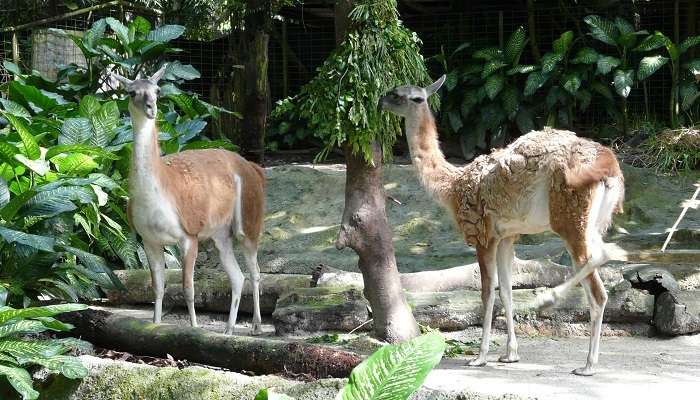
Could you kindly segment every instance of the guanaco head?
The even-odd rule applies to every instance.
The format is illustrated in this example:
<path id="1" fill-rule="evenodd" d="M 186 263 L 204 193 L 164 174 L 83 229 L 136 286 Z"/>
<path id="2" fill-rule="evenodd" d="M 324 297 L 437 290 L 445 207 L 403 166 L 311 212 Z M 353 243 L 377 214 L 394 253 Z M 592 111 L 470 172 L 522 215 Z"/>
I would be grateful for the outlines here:
<path id="1" fill-rule="evenodd" d="M 160 90 L 158 86 L 158 82 L 162 77 L 165 71 L 166 67 L 165 65 L 147 79 L 141 79 L 131 80 L 114 73 L 113 76 L 124 85 L 125 89 L 130 96 L 129 109 L 132 117 L 144 117 L 150 119 L 155 119 L 157 114 L 157 101 Z"/>
<path id="2" fill-rule="evenodd" d="M 444 75 L 426 88 L 410 85 L 396 87 L 390 91 L 380 99 L 379 105 L 380 109 L 389 111 L 404 117 L 415 115 L 419 109 L 426 107 L 426 103 L 429 96 L 435 93 L 441 87 L 447 77 Z"/>

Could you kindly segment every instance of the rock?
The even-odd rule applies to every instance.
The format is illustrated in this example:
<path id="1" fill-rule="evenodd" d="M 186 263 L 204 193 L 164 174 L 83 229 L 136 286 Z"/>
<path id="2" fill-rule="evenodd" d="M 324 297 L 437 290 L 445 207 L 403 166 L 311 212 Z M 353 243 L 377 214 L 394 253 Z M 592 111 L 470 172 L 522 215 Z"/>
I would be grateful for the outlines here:
<path id="1" fill-rule="evenodd" d="M 689 290 L 691 291 L 671 292 L 665 292 L 660 294 L 656 302 L 655 315 L 654 321 L 657 328 L 660 332 L 669 335 L 679 335 L 691 333 L 700 332 L 700 290 Z"/>
<path id="2" fill-rule="evenodd" d="M 289 297 L 281 298 L 273 315 L 277 332 L 292 332 L 298 329 L 308 332 L 319 330 L 342 331 L 346 332 L 356 327 L 370 317 L 365 313 L 367 302 L 356 287 L 340 291 L 335 288 L 310 288 L 290 292 Z M 422 292 L 418 293 L 406 292 L 406 297 L 418 322 L 431 327 L 444 330 L 461 330 L 481 323 L 481 301 L 480 292 L 468 290 L 457 290 L 448 292 Z M 533 308 L 536 292 L 530 289 L 513 290 L 513 295 L 515 319 L 519 321 L 548 320 L 564 323 L 589 322 L 589 309 L 583 289 L 579 287 L 572 290 L 568 296 L 557 303 L 551 309 L 539 310 Z M 603 321 L 621 323 L 649 323 L 653 317 L 654 305 L 654 296 L 642 291 L 632 289 L 628 282 L 608 290 L 609 298 Z M 496 297 L 496 315 L 502 315 L 499 296 Z"/>
<path id="3" fill-rule="evenodd" d="M 358 287 L 351 286 L 342 287 L 322 287 L 303 289 L 294 289 L 278 299 L 276 308 L 272 315 L 275 322 L 276 334 L 287 334 L 297 332 L 337 331 L 348 332 L 358 327 L 370 319 L 368 309 L 369 304 Z M 367 324 L 364 329 L 368 329 L 372 326 Z"/>
<path id="4" fill-rule="evenodd" d="M 676 292 L 680 290 L 677 282 L 674 276 L 666 269 L 644 264 L 630 267 L 623 274 L 624 278 L 631 283 L 632 287 L 648 291 L 652 294 L 657 295 L 665 291 Z"/>
<path id="5" fill-rule="evenodd" d="M 196 269 L 195 274 L 195 307 L 200 310 L 228 313 L 231 300 L 229 279 L 224 272 L 214 269 Z M 149 304 L 153 302 L 154 295 L 152 290 L 150 272 L 146 270 L 120 270 L 114 272 L 126 286 L 127 291 L 111 290 L 106 291 L 109 302 L 116 305 L 125 304 Z M 261 292 L 260 301 L 261 313 L 269 315 L 274 310 L 278 297 L 293 288 L 306 287 L 310 286 L 311 277 L 307 275 L 273 274 L 261 274 Z M 185 307 L 185 303 L 182 288 L 182 272 L 178 269 L 165 269 L 165 275 L 166 287 L 165 306 L 175 305 Z M 252 314 L 253 303 L 252 296 L 252 289 L 249 279 L 245 279 L 239 311 Z"/>

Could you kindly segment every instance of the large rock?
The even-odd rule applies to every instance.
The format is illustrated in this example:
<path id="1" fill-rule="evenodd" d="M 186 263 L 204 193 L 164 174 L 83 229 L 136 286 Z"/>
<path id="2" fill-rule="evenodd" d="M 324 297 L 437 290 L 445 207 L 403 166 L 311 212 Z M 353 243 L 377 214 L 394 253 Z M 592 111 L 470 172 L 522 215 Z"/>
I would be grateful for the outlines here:
<path id="1" fill-rule="evenodd" d="M 700 290 L 690 290 L 692 291 L 670 292 L 662 293 L 658 298 L 656 304 L 655 317 L 654 321 L 658 330 L 663 333 L 669 335 L 679 335 L 700 332 Z"/>

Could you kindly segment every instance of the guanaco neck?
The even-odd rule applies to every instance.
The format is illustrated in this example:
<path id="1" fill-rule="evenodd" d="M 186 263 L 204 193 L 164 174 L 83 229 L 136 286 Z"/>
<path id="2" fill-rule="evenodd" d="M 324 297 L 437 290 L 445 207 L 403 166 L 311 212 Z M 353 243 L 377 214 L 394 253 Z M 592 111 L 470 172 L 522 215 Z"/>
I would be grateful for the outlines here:
<path id="1" fill-rule="evenodd" d="M 416 114 L 406 118 L 406 133 L 412 162 L 416 168 L 421 182 L 426 189 L 444 203 L 450 200 L 453 182 L 460 174 L 461 169 L 447 162 L 439 147 L 438 136 L 434 118 L 426 103 Z"/>
<path id="2" fill-rule="evenodd" d="M 150 119 L 145 116 L 133 112 L 131 113 L 134 138 L 131 166 L 129 177 L 129 187 L 131 193 L 139 193 L 144 190 L 155 189 L 159 184 L 159 178 L 162 166 L 160 154 L 160 148 L 158 140 L 158 132 L 155 119 Z"/>

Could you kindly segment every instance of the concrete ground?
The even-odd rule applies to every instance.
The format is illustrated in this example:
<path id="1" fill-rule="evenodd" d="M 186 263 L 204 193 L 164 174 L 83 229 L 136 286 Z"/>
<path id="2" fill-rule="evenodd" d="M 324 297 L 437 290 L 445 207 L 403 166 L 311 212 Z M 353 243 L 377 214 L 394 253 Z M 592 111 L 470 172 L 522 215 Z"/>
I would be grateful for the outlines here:
<path id="1" fill-rule="evenodd" d="M 588 337 L 554 338 L 520 338 L 519 343 L 520 363 L 504 364 L 497 361 L 501 348 L 492 350 L 488 359 L 490 363 L 484 367 L 466 367 L 466 359 L 444 359 L 428 377 L 423 388 L 444 392 L 463 392 L 466 399 L 513 398 L 558 399 L 668 399 L 697 398 L 700 387 L 700 335 L 675 337 L 669 339 L 638 337 L 606 337 L 602 339 L 598 373 L 592 377 L 582 377 L 571 374 L 571 370 L 584 365 L 588 350 Z M 501 336 L 498 341 L 504 342 L 505 338 Z"/>
<path id="2" fill-rule="evenodd" d="M 421 390 L 412 399 L 457 400 L 480 399 L 626 399 L 695 398 L 694 392 L 700 390 L 700 335 L 667 338 L 631 336 L 607 336 L 602 338 L 598 373 L 592 377 L 582 377 L 571 374 L 572 369 L 585 365 L 589 341 L 587 337 L 519 337 L 520 362 L 511 365 L 496 361 L 505 346 L 505 335 L 497 330 L 493 338 L 495 343 L 488 358 L 490 363 L 484 367 L 469 367 L 465 365 L 471 356 L 444 358 L 437 368 L 431 372 Z M 226 315 L 210 313 L 198 313 L 199 326 L 214 331 L 223 332 Z M 109 311 L 147 320 L 152 316 L 151 307 L 109 308 Z M 164 317 L 164 323 L 189 325 L 185 310 L 171 309 Z M 482 329 L 476 328 L 445 334 L 449 338 L 470 341 L 479 338 Z M 250 330 L 250 318 L 242 317 L 237 325 L 237 334 L 248 335 Z M 274 336 L 274 327 L 265 320 L 264 335 Z"/>

